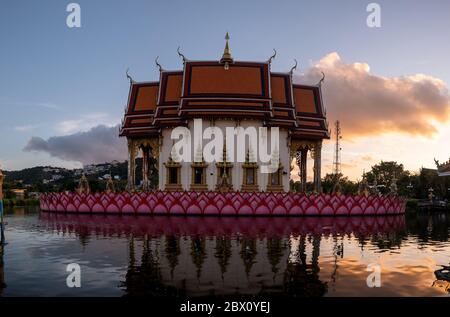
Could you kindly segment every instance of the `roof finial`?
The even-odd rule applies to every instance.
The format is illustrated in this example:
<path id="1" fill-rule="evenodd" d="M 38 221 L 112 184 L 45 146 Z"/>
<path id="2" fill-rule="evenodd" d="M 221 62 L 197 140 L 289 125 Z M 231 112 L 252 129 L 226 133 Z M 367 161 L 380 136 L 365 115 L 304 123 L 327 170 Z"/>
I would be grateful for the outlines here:
<path id="1" fill-rule="evenodd" d="M 291 74 L 289 75 L 292 75 L 294 70 L 296 70 L 298 63 L 296 59 L 294 59 L 295 63 L 295 64 L 291 69 L 289 73 Z"/>
<path id="2" fill-rule="evenodd" d="M 128 72 L 129 72 L 129 68 L 127 68 L 126 73 L 126 77 L 129 79 L 130 83 L 131 84 L 135 82 L 131 76 L 130 76 Z"/>
<path id="3" fill-rule="evenodd" d="M 182 58 L 183 62 L 183 64 L 185 64 L 187 60 L 187 58 L 182 54 L 180 50 L 180 46 L 178 46 L 177 51 L 178 55 Z"/>
<path id="4" fill-rule="evenodd" d="M 222 58 L 221 57 L 221 62 L 232 62 L 233 59 L 231 55 L 231 51 L 229 47 L 229 41 L 230 37 L 228 31 L 225 36 L 226 43 L 225 46 Z"/>
<path id="5" fill-rule="evenodd" d="M 277 53 L 275 49 L 273 49 L 274 53 L 272 56 L 271 55 L 267 62 L 270 64 L 271 64 L 272 60 L 275 58 Z"/>
<path id="6" fill-rule="evenodd" d="M 164 70 L 161 65 L 160 65 L 158 61 L 159 57 L 158 55 L 155 60 L 155 63 L 158 68 L 160 72 Z"/>
<path id="7" fill-rule="evenodd" d="M 319 84 L 317 84 L 320 88 L 325 79 L 325 73 L 322 71 L 321 70 L 322 76 L 322 77 L 318 83 Z"/>

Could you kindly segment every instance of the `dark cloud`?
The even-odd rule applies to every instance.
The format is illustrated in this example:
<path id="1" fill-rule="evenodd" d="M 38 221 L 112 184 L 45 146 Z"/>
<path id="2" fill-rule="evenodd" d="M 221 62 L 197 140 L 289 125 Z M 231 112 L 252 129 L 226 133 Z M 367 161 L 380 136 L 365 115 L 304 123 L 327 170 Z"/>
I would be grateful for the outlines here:
<path id="1" fill-rule="evenodd" d="M 86 164 L 109 162 L 113 160 L 125 160 L 127 156 L 126 138 L 118 138 L 119 126 L 109 127 L 103 125 L 99 125 L 86 132 L 82 132 L 65 136 L 56 136 L 45 140 L 39 137 L 32 137 L 23 150 L 29 152 L 35 151 L 38 152 L 45 152 L 54 157 L 69 161 L 77 161 Z"/>
<path id="2" fill-rule="evenodd" d="M 433 122 L 446 123 L 450 116 L 450 98 L 449 91 L 444 82 L 436 78 L 421 74 L 411 76 L 395 77 L 384 77 L 371 74 L 369 65 L 364 63 L 345 64 L 337 53 L 331 53 L 324 57 L 303 75 L 296 77 L 296 81 L 302 83 L 316 83 L 321 77 L 321 70 L 327 75 L 323 87 L 324 102 L 328 111 L 329 122 L 340 119 L 346 138 L 382 134 L 388 132 L 401 132 L 416 135 L 430 136 L 438 131 Z"/>

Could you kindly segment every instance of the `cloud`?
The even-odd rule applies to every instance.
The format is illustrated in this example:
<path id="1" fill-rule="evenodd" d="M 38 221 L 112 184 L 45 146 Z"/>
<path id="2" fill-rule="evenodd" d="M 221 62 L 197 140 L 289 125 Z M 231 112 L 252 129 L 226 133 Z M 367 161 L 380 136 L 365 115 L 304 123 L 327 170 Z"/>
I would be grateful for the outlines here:
<path id="1" fill-rule="evenodd" d="M 343 133 L 347 139 L 361 136 L 378 135 L 390 132 L 398 132 L 429 137 L 438 131 L 435 123 L 446 123 L 450 117 L 450 95 L 448 89 L 443 81 L 428 75 L 420 74 L 398 77 L 385 77 L 376 75 L 370 72 L 370 66 L 365 63 L 359 63 L 347 64 L 341 60 L 340 56 L 335 52 L 327 55 L 309 69 L 306 73 L 295 77 L 296 82 L 305 83 L 317 83 L 322 71 L 327 75 L 323 87 L 324 102 L 328 112 L 329 121 L 341 120 Z"/>
<path id="2" fill-rule="evenodd" d="M 65 135 L 68 134 L 72 134 L 76 132 L 85 131 L 99 125 L 104 125 L 110 127 L 114 126 L 116 124 L 111 124 L 112 122 L 116 122 L 119 120 L 111 119 L 108 114 L 99 112 L 95 112 L 93 113 L 85 114 L 78 119 L 66 120 L 56 123 L 56 131 L 61 134 Z"/>
<path id="3" fill-rule="evenodd" d="M 50 102 L 34 102 L 32 101 L 28 102 L 18 101 L 14 101 L 0 100 L 0 105 L 3 106 L 10 106 L 12 105 L 20 107 L 35 107 L 44 108 L 52 110 L 60 110 L 61 108 L 60 106 Z"/>
<path id="4" fill-rule="evenodd" d="M 103 125 L 99 125 L 85 132 L 81 132 L 64 136 L 56 136 L 45 140 L 39 137 L 32 137 L 23 150 L 29 152 L 44 152 L 49 154 L 54 157 L 69 161 L 75 161 L 87 164 L 109 162 L 113 160 L 117 160 L 124 161 L 127 157 L 127 152 L 126 139 L 118 137 L 119 126 L 109 127 Z"/>
<path id="5" fill-rule="evenodd" d="M 365 155 L 360 158 L 364 161 L 375 161 L 375 158 L 370 155 Z"/>
<path id="6" fill-rule="evenodd" d="M 38 124 L 32 125 L 34 124 L 29 124 L 27 125 L 15 126 L 14 129 L 15 131 L 22 132 L 27 132 L 37 128 L 41 126 Z"/>

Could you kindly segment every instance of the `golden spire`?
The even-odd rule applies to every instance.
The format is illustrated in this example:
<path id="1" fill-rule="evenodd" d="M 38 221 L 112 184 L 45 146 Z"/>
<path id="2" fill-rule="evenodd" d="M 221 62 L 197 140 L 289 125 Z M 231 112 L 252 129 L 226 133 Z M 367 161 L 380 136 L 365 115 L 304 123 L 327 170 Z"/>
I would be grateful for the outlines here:
<path id="1" fill-rule="evenodd" d="M 221 62 L 225 62 L 225 63 L 234 61 L 231 55 L 231 51 L 229 47 L 229 41 L 230 37 L 228 31 L 225 36 L 226 43 L 225 46 L 222 58 L 221 57 Z"/>

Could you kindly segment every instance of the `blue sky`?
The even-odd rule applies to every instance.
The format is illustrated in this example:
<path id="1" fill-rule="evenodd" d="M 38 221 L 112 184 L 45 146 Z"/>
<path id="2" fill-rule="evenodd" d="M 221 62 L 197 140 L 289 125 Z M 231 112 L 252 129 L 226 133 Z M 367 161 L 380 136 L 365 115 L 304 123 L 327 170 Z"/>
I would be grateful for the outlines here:
<path id="1" fill-rule="evenodd" d="M 43 153 L 29 153 L 22 150 L 32 136 L 47 138 L 86 130 L 98 124 L 114 125 L 120 121 L 126 101 L 129 87 L 124 73 L 128 66 L 135 80 L 158 80 L 158 73 L 153 61 L 158 54 L 161 65 L 167 69 L 181 69 L 181 62 L 176 52 L 178 44 L 189 59 L 218 59 L 223 49 L 225 32 L 230 31 L 232 55 L 238 60 L 267 60 L 275 47 L 278 53 L 272 69 L 276 71 L 288 71 L 294 58 L 299 60 L 301 73 L 329 53 L 336 52 L 348 63 L 361 62 L 369 64 L 371 72 L 380 76 L 393 77 L 423 73 L 450 83 L 450 42 L 448 38 L 450 27 L 450 1 L 377 1 L 381 6 L 381 28 L 368 28 L 366 7 L 371 1 L 346 0 L 342 1 L 203 1 L 197 0 L 169 1 L 73 1 L 81 5 L 81 28 L 67 28 L 66 23 L 66 5 L 72 1 L 37 1 L 3 0 L 0 5 L 0 163 L 10 170 L 44 164 L 75 166 L 75 162 L 66 162 Z"/>

